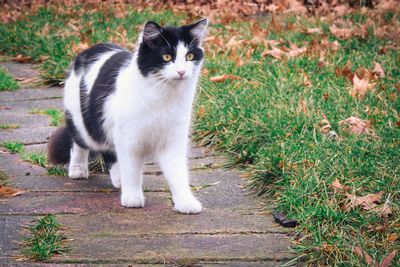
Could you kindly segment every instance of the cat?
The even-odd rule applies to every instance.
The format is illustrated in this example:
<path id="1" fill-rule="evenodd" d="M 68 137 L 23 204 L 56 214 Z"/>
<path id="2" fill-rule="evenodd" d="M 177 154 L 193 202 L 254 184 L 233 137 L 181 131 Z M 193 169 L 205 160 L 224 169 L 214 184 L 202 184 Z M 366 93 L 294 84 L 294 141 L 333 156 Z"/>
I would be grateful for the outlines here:
<path id="1" fill-rule="evenodd" d="M 68 175 L 71 179 L 88 178 L 88 161 L 89 151 L 97 151 L 101 153 L 108 169 L 113 186 L 121 189 L 121 205 L 125 207 L 143 207 L 145 202 L 142 186 L 142 175 L 144 163 L 150 159 L 158 162 L 168 182 L 174 205 L 174 211 L 185 214 L 200 213 L 203 205 L 195 198 L 190 188 L 187 155 L 192 108 L 197 84 L 203 60 L 203 52 L 202 43 L 206 34 L 208 22 L 205 18 L 192 24 L 179 27 L 168 26 L 163 27 L 152 21 L 146 23 L 139 37 L 137 50 L 133 53 L 112 43 L 98 44 L 80 53 L 72 64 L 65 83 L 64 94 L 64 104 L 66 125 L 55 132 L 50 138 L 48 153 L 49 162 L 56 164 L 65 164 L 69 162 Z"/>

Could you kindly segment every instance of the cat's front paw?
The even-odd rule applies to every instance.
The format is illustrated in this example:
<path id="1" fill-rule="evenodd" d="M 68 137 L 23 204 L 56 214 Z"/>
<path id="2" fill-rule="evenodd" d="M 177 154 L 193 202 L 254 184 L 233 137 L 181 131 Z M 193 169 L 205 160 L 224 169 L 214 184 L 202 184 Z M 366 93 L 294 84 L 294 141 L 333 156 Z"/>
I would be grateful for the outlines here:
<path id="1" fill-rule="evenodd" d="M 124 193 L 122 193 L 121 196 L 121 205 L 125 207 L 132 208 L 140 208 L 144 207 L 144 202 L 145 200 L 143 194 Z"/>
<path id="2" fill-rule="evenodd" d="M 69 168 L 68 175 L 70 178 L 75 179 L 87 179 L 89 175 L 88 168 L 84 166 L 70 166 Z"/>
<path id="3" fill-rule="evenodd" d="M 202 210 L 202 205 L 196 198 L 192 197 L 190 198 L 184 199 L 176 201 L 175 200 L 174 207 L 174 211 L 181 213 L 188 214 L 196 214 L 201 212 Z"/>

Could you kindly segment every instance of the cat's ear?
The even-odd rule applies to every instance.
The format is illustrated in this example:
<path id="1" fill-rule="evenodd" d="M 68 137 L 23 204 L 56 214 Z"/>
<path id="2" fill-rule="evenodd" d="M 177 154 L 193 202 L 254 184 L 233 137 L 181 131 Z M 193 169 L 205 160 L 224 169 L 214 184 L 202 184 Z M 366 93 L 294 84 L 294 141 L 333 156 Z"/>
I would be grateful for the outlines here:
<path id="1" fill-rule="evenodd" d="M 198 40 L 201 42 L 206 35 L 208 23 L 209 22 L 207 18 L 205 18 L 198 21 L 193 24 L 189 25 L 189 29 L 190 33 L 193 37 L 193 38 Z"/>
<path id="2" fill-rule="evenodd" d="M 145 25 L 144 27 L 142 36 L 143 42 L 150 42 L 160 37 L 162 32 L 162 28 L 156 23 L 151 21 L 148 21 Z"/>

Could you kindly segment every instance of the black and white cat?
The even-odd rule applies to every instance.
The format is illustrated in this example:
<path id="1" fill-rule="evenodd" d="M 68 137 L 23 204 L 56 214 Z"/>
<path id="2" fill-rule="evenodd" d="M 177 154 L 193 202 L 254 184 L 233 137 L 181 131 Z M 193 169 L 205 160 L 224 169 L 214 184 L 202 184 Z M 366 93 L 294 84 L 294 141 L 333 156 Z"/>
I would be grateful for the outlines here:
<path id="1" fill-rule="evenodd" d="M 88 177 L 88 162 L 89 150 L 98 151 L 102 154 L 109 169 L 111 179 L 114 186 L 121 189 L 121 205 L 127 207 L 144 207 L 144 199 L 142 184 L 142 175 L 144 163 L 150 159 L 158 162 L 168 182 L 174 203 L 174 210 L 183 213 L 200 213 L 203 205 L 192 195 L 189 183 L 187 160 L 188 142 L 193 100 L 203 58 L 202 41 L 205 35 L 208 19 L 203 19 L 193 24 L 180 27 L 162 27 L 153 22 L 147 22 L 139 38 L 138 49 L 133 53 L 113 44 L 98 44 L 79 54 L 75 60 L 65 83 L 64 102 L 66 121 L 66 127 L 59 129 L 51 138 L 49 144 L 49 161 L 58 164 L 69 162 L 68 176 L 74 179 Z"/>

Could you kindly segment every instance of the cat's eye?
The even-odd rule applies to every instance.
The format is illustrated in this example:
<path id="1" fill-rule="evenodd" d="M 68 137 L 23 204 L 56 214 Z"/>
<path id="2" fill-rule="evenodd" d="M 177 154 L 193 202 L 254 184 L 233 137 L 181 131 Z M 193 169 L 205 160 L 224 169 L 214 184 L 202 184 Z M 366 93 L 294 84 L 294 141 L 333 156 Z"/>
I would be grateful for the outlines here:
<path id="1" fill-rule="evenodd" d="M 189 53 L 186 55 L 186 59 L 189 61 L 193 60 L 194 56 L 194 54 L 193 53 Z"/>
<path id="2" fill-rule="evenodd" d="M 165 54 L 162 56 L 164 61 L 169 62 L 167 61 L 171 61 L 172 57 L 170 54 Z"/>

